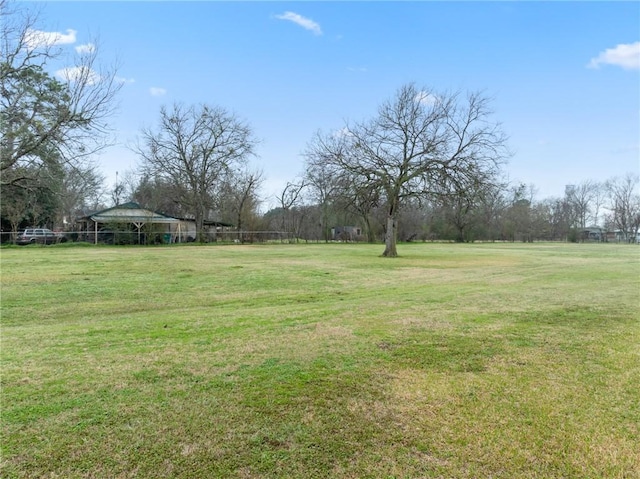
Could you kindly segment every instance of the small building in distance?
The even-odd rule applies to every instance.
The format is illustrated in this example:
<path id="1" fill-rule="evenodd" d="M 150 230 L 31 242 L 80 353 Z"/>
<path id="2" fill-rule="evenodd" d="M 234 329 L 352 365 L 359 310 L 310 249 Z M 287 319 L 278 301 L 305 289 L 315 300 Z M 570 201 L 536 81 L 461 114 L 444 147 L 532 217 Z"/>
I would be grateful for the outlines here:
<path id="1" fill-rule="evenodd" d="M 336 226 L 331 229 L 331 239 L 335 241 L 362 241 L 362 231 L 360 227 L 352 226 Z"/>

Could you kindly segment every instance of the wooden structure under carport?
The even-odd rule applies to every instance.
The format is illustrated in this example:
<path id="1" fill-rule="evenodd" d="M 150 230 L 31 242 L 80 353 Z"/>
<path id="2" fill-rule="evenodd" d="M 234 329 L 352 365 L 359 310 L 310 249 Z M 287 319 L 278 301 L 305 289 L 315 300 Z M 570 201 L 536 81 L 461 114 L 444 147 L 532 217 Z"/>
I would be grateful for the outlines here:
<path id="1" fill-rule="evenodd" d="M 167 225 L 170 233 L 175 237 L 177 241 L 181 241 L 181 220 L 141 207 L 138 203 L 133 202 L 129 202 L 124 204 L 93 213 L 80 219 L 79 222 L 85 223 L 85 231 L 88 233 L 92 228 L 94 235 L 94 244 L 98 244 L 98 239 L 99 225 L 103 224 L 124 223 L 132 224 L 137 229 L 138 237 L 138 243 L 140 243 L 141 229 L 146 224 L 163 224 Z"/>

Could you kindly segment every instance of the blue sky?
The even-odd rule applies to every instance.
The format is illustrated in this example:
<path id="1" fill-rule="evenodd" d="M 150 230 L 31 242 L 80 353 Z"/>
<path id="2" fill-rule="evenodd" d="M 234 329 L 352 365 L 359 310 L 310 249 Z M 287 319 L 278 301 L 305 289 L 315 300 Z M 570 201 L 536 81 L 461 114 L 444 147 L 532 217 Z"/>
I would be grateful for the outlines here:
<path id="1" fill-rule="evenodd" d="M 64 47 L 71 51 L 98 36 L 102 61 L 118 61 L 122 88 L 118 113 L 113 119 L 118 144 L 97 159 L 111 184 L 117 172 L 136 169 L 138 157 L 124 146 L 134 142 L 142 126 L 155 126 L 161 105 L 207 103 L 223 106 L 248 122 L 261 142 L 254 163 L 265 172 L 264 196 L 268 198 L 304 171 L 301 153 L 316 130 L 339 130 L 346 120 L 357 121 L 372 116 L 381 102 L 393 96 L 398 88 L 409 81 L 438 91 L 481 90 L 493 99 L 494 119 L 502 123 L 514 155 L 504 169 L 512 181 L 536 185 L 539 199 L 563 195 L 565 185 L 590 180 L 600 181 L 640 170 L 640 3 L 634 2 L 118 2 L 28 2 L 42 7 L 40 29 L 70 35 Z"/>

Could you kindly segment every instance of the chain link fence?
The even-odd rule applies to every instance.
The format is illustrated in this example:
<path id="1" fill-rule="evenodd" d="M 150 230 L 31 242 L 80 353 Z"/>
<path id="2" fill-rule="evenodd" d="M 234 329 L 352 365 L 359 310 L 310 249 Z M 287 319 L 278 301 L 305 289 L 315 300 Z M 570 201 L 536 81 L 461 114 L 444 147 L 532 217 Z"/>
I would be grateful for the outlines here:
<path id="1" fill-rule="evenodd" d="M 69 243 L 82 242 L 94 244 L 127 245 L 152 245 L 196 242 L 197 238 L 193 235 L 172 233 L 120 230 L 109 229 L 97 231 L 97 239 L 95 231 L 83 231 L 57 232 L 57 243 Z M 247 244 L 260 243 L 293 243 L 306 240 L 297 239 L 293 233 L 280 231 L 208 231 L 203 236 L 203 243 L 212 243 Z M 4 244 L 14 243 L 18 234 L 2 231 L 0 235 L 0 241 Z"/>

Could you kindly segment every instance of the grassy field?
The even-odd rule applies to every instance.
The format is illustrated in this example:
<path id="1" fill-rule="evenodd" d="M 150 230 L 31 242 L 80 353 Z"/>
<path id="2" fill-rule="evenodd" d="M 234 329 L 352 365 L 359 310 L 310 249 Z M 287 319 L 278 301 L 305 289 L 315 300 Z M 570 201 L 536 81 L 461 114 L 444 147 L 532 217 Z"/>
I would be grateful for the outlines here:
<path id="1" fill-rule="evenodd" d="M 400 259 L 380 258 L 381 245 L 317 245 L 142 247 L 28 247 L 1 250 L 2 478 L 640 478 L 640 248 L 632 245 L 498 244 L 466 245 L 430 244 L 399 245 Z"/>

